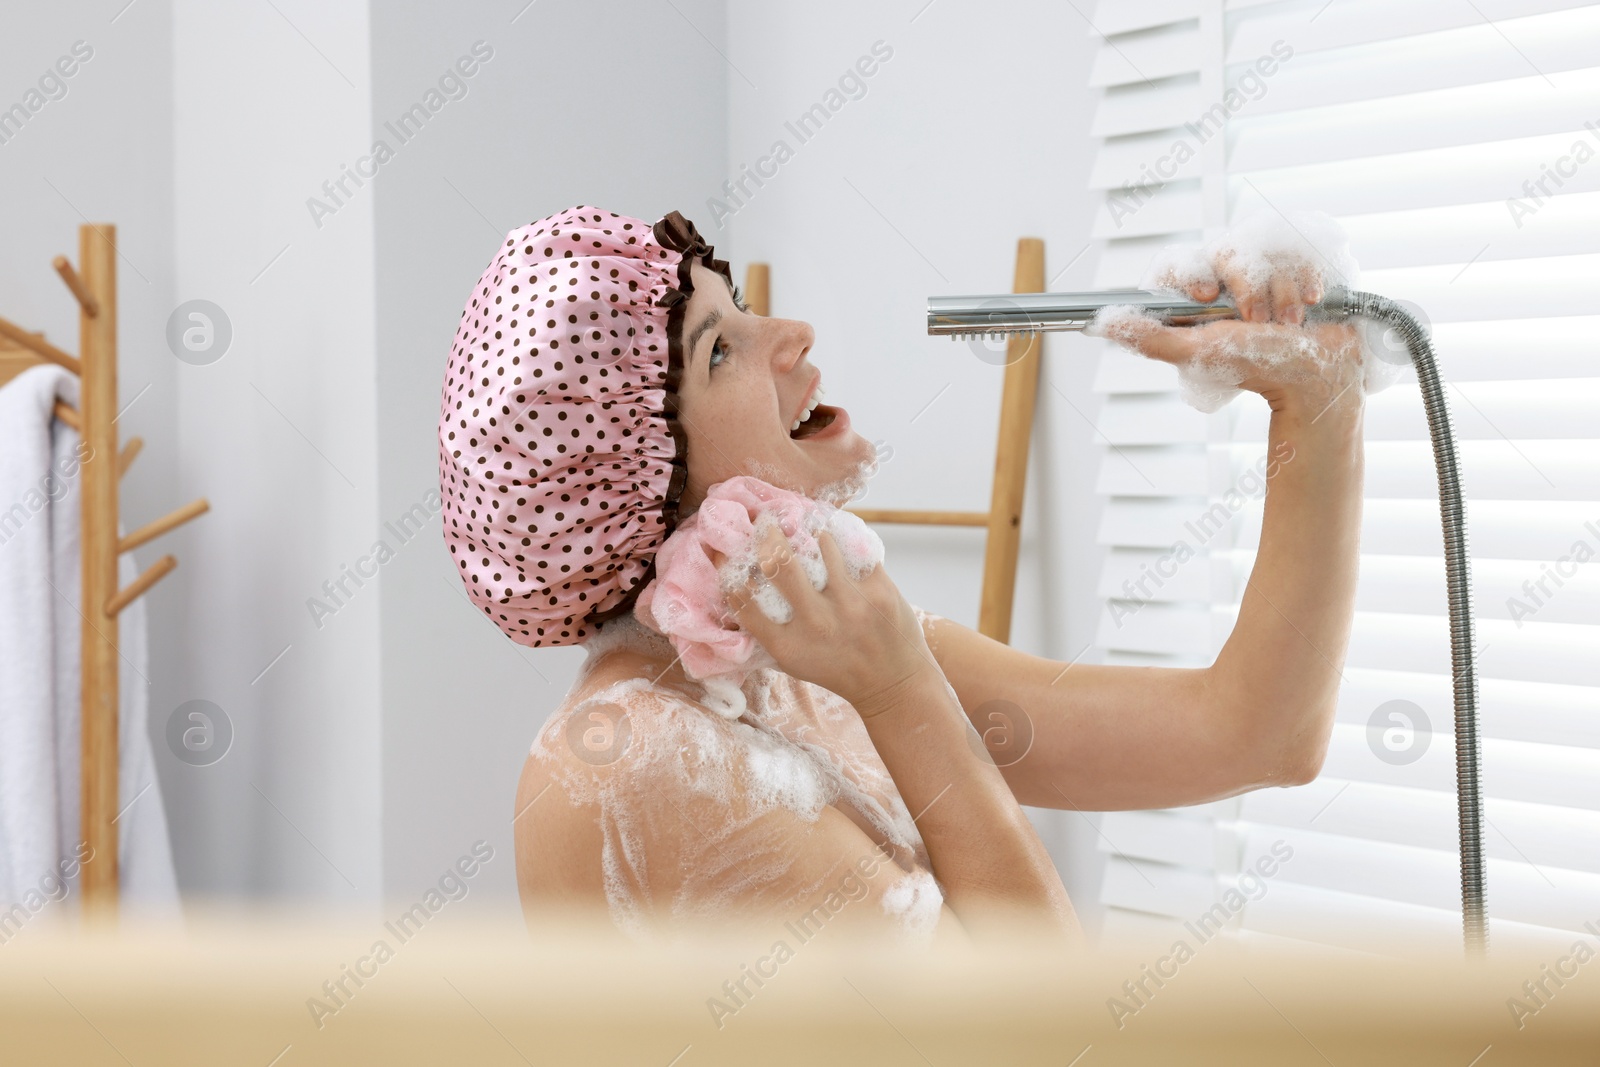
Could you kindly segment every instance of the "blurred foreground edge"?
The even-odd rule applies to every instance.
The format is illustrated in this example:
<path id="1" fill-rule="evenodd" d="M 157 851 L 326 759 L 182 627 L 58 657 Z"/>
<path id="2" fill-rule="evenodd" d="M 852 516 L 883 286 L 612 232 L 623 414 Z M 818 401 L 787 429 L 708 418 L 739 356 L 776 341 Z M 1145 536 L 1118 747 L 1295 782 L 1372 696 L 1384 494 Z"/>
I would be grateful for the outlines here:
<path id="1" fill-rule="evenodd" d="M 639 945 L 622 938 L 605 918 L 585 912 L 550 913 L 528 926 L 515 916 L 492 921 L 447 909 L 367 917 L 265 915 L 194 918 L 184 927 L 127 921 L 114 933 L 43 923 L 19 930 L 0 924 L 0 1062 L 98 1064 L 537 1064 L 871 1063 L 878 1064 L 1422 1064 L 1600 1064 L 1600 965 L 1593 964 L 1595 938 L 1574 933 L 1566 946 L 1497 947 L 1485 964 L 1468 963 L 1454 944 L 1389 945 L 1385 955 L 1280 946 L 1187 929 L 1070 953 L 1027 935 L 993 937 L 980 946 L 887 944 L 846 927 L 794 922 L 698 930 L 670 944 Z"/>

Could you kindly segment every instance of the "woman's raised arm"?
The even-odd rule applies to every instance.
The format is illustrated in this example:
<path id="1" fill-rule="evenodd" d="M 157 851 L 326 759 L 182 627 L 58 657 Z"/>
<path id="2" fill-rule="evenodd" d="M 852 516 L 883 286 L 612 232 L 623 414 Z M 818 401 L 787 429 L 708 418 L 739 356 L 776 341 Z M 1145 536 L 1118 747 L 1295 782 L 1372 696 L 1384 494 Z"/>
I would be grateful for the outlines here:
<path id="1" fill-rule="evenodd" d="M 1211 668 L 1193 670 L 1065 664 L 1022 653 L 942 618 L 932 620 L 929 643 L 977 729 L 1030 733 L 1025 754 L 1003 769 L 1023 804 L 1090 810 L 1144 809 L 1196 804 L 1267 786 L 1300 784 L 1316 777 L 1325 758 L 1353 616 L 1362 505 L 1364 399 L 1358 334 L 1348 325 L 1297 326 L 1305 304 L 1321 298 L 1320 283 L 1285 285 L 1280 274 L 1253 290 L 1243 276 L 1228 280 L 1242 307 L 1258 309 L 1253 322 L 1223 321 L 1196 328 L 1165 327 L 1132 318 L 1107 333 L 1151 357 L 1178 364 L 1239 358 L 1242 387 L 1263 394 L 1272 409 L 1268 437 L 1269 466 L 1261 542 L 1234 629 Z M 1215 282 L 1189 286 L 1195 300 L 1216 299 Z"/>

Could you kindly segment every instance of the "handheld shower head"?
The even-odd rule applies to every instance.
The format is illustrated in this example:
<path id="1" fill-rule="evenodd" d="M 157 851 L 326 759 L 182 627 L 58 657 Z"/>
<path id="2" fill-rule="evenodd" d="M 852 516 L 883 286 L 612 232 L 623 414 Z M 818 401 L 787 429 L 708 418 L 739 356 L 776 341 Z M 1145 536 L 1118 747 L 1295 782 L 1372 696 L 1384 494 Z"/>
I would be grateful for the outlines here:
<path id="1" fill-rule="evenodd" d="M 1168 292 L 1135 288 L 1081 292 L 929 297 L 927 313 L 927 331 L 930 335 L 969 338 L 984 336 L 1002 338 L 1008 334 L 1083 330 L 1104 307 L 1131 304 L 1157 316 L 1167 325 L 1186 326 L 1239 317 L 1239 311 L 1226 292 L 1212 303 L 1202 303 Z M 1339 321 L 1349 315 L 1348 290 L 1340 286 L 1330 287 L 1321 301 L 1306 308 L 1306 321 Z"/>
<path id="2" fill-rule="evenodd" d="M 1399 301 L 1374 294 L 1330 285 L 1322 300 L 1306 309 L 1305 322 L 1338 322 L 1352 318 L 1369 319 L 1390 329 L 1404 345 L 1416 372 L 1429 425 L 1439 485 L 1452 651 L 1463 930 L 1468 956 L 1481 958 L 1487 951 L 1486 873 L 1483 849 L 1477 671 L 1472 611 L 1466 513 L 1447 401 L 1426 328 Z M 1238 317 L 1238 310 L 1226 293 L 1212 303 L 1199 303 L 1173 293 L 1142 289 L 1118 289 L 1089 292 L 929 297 L 926 330 L 931 335 L 974 338 L 1061 331 L 1084 331 L 1101 309 L 1114 305 L 1133 305 L 1159 317 L 1166 325 L 1185 326 Z"/>

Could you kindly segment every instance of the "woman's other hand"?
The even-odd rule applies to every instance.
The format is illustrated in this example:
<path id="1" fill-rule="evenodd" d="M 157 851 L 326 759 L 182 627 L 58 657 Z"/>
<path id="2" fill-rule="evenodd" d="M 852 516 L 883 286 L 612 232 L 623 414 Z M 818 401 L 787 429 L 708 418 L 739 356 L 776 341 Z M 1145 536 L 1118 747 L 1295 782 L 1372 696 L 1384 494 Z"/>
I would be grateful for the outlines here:
<path id="1" fill-rule="evenodd" d="M 740 626 L 753 635 L 787 674 L 823 687 L 847 700 L 866 718 L 884 709 L 928 673 L 939 671 L 914 612 L 880 564 L 859 581 L 853 578 L 830 531 L 819 531 L 816 538 L 828 574 L 825 589 L 816 590 L 781 528 L 770 526 L 756 551 L 761 577 L 751 576 L 744 586 L 727 594 L 729 605 Z M 758 586 L 769 581 L 793 609 L 789 621 L 780 623 L 770 618 L 756 601 Z M 712 562 L 720 568 L 726 557 L 712 549 Z"/>

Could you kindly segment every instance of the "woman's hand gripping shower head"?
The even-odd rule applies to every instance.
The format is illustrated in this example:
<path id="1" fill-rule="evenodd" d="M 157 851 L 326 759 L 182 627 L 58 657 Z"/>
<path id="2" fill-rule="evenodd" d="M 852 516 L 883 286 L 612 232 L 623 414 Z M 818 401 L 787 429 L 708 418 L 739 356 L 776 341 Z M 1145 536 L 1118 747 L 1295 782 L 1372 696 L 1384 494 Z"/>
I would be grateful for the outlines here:
<path id="1" fill-rule="evenodd" d="M 1306 322 L 1306 307 L 1321 300 L 1330 286 L 1358 287 L 1359 270 L 1342 227 L 1323 212 L 1302 212 L 1287 217 L 1262 209 L 1206 245 L 1170 244 L 1153 261 L 1140 286 L 1210 303 L 1227 291 L 1241 316 L 1191 327 L 1166 326 L 1141 308 L 1121 304 L 1103 309 L 1084 333 L 1107 338 L 1148 357 L 1172 364 L 1178 369 L 1182 399 L 1203 413 L 1217 411 L 1242 391 L 1259 392 L 1275 410 L 1295 400 L 1317 414 L 1339 403 L 1359 405 L 1364 395 L 1391 385 L 1409 357 L 1395 355 L 1380 329 L 1362 319 L 1344 323 Z"/>

